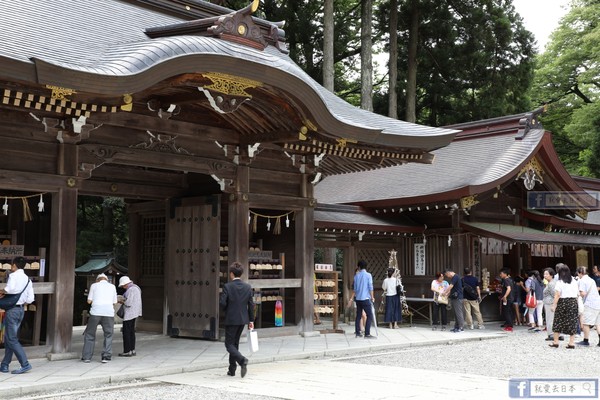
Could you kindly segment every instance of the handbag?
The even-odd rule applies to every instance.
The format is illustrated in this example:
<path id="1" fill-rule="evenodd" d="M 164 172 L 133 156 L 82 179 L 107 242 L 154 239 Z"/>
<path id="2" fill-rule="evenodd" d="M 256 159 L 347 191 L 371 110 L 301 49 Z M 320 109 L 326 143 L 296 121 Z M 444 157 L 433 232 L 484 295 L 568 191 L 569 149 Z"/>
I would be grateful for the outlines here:
<path id="1" fill-rule="evenodd" d="M 396 292 L 398 296 L 401 296 L 401 294 L 403 291 L 403 287 L 400 283 L 399 280 L 396 280 Z"/>
<path id="2" fill-rule="evenodd" d="M 31 280 L 28 280 L 28 282 L 21 292 L 17 294 L 6 294 L 1 298 L 0 299 L 0 309 L 7 311 L 15 307 L 23 292 L 24 292 L 31 282 Z"/>
<path id="3" fill-rule="evenodd" d="M 535 296 L 533 287 L 529 290 L 531 291 L 527 294 L 525 304 L 527 308 L 536 308 L 537 304 L 537 301 Z"/>
<path id="4" fill-rule="evenodd" d="M 125 312 L 125 308 L 124 304 L 121 304 L 120 308 L 117 310 L 116 314 L 119 318 L 123 319 L 124 317 Z"/>
<path id="5" fill-rule="evenodd" d="M 257 333 L 254 329 L 250 330 L 250 328 L 247 332 L 247 336 L 248 348 L 251 353 L 257 352 L 259 350 L 258 337 Z"/>
<path id="6" fill-rule="evenodd" d="M 437 298 L 437 302 L 438 304 L 442 304 L 447 305 L 449 301 L 448 296 L 445 296 L 441 294 L 439 294 Z"/>

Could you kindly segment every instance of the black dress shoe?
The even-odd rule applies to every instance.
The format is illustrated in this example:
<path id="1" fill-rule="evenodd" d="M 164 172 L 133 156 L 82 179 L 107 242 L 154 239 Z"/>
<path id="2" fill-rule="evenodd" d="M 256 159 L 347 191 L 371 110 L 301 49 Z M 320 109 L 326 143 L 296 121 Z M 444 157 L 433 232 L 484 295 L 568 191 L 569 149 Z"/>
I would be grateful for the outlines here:
<path id="1" fill-rule="evenodd" d="M 235 376 L 235 373 L 230 371 L 227 371 L 227 375 L 230 376 Z"/>
<path id="2" fill-rule="evenodd" d="M 376 339 L 376 336 L 370 335 L 365 335 L 364 338 L 367 339 Z"/>
<path id="3" fill-rule="evenodd" d="M 247 362 L 241 365 L 241 377 L 244 378 L 246 376 L 247 372 Z"/>

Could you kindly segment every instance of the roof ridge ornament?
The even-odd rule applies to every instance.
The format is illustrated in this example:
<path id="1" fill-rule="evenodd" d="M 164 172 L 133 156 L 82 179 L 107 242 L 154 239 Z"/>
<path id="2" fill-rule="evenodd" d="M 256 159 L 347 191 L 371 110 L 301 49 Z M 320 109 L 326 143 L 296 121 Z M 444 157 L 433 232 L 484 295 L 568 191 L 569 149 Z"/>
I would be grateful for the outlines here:
<path id="1" fill-rule="evenodd" d="M 284 40 L 283 22 L 256 21 L 251 15 L 259 8 L 260 0 L 253 0 L 249 5 L 240 10 L 223 15 L 204 18 L 161 27 L 146 28 L 145 32 L 148 37 L 155 38 L 179 35 L 190 35 L 211 36 L 263 50 L 270 44 L 274 46 L 283 53 L 289 53 Z"/>
<path id="2" fill-rule="evenodd" d="M 515 138 L 515 140 L 522 140 L 531 129 L 544 129 L 538 117 L 546 111 L 546 106 L 543 106 L 531 112 L 525 113 L 525 116 L 519 120 L 519 129 Z"/>

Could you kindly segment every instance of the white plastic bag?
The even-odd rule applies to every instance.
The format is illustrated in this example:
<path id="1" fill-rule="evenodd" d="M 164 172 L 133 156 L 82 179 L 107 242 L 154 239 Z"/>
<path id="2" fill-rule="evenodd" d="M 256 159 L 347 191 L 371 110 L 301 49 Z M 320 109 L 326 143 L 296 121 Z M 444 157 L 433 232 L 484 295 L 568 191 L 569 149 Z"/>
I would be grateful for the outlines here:
<path id="1" fill-rule="evenodd" d="M 259 349 L 258 338 L 257 331 L 253 330 L 248 330 L 247 332 L 247 336 L 248 348 L 251 353 L 257 352 Z"/>

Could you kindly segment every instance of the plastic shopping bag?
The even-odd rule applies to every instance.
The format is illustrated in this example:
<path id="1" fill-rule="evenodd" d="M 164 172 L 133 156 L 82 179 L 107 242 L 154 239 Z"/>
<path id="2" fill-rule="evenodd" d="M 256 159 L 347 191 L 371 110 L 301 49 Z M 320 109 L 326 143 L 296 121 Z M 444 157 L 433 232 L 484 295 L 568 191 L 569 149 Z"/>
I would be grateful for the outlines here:
<path id="1" fill-rule="evenodd" d="M 256 331 L 252 329 L 247 331 L 247 339 L 249 351 L 252 353 L 257 352 L 259 349 L 258 338 L 257 331 Z"/>

